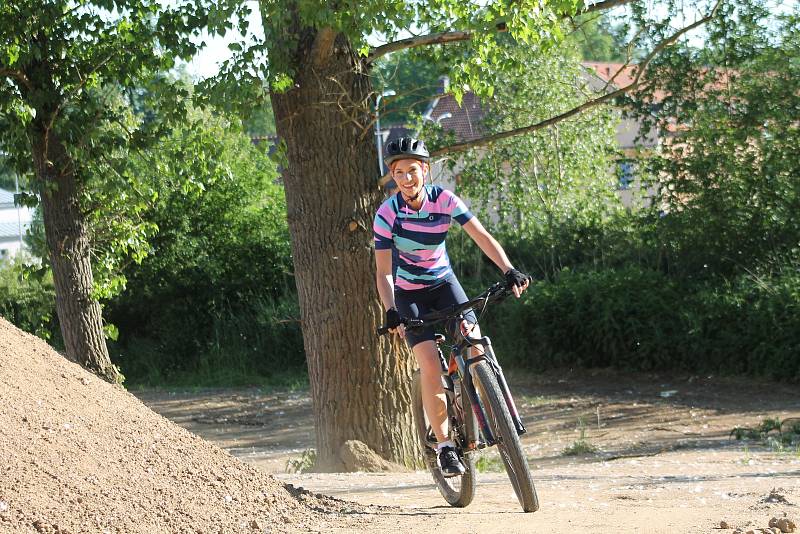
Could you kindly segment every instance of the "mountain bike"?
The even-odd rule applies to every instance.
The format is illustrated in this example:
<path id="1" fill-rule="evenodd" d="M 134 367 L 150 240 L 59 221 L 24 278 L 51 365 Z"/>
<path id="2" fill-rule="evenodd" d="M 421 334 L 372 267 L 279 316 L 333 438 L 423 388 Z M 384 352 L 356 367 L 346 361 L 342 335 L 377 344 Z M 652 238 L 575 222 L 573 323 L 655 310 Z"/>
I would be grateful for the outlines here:
<path id="1" fill-rule="evenodd" d="M 437 440 L 423 409 L 419 369 L 414 374 L 412 405 L 417 433 L 422 447 L 425 461 L 441 494 L 450 505 L 463 508 L 473 501 L 476 484 L 476 455 L 478 450 L 496 445 L 519 502 L 525 512 L 533 512 L 539 509 L 538 498 L 519 436 L 526 432 L 499 363 L 495 355 L 489 336 L 473 337 L 461 327 L 465 312 L 471 309 L 480 310 L 481 316 L 489 303 L 500 301 L 511 293 L 503 283 L 496 283 L 479 295 L 464 303 L 431 313 L 417 319 L 403 319 L 407 330 L 450 321 L 457 325 L 447 362 L 441 348 L 446 338 L 441 334 L 436 334 L 436 340 L 447 406 L 449 439 L 455 443 L 457 452 L 465 468 L 464 475 L 446 478 L 439 468 L 436 451 Z M 481 347 L 483 354 L 474 357 L 469 354 L 472 347 Z M 382 335 L 388 332 L 388 328 L 380 327 L 377 334 Z"/>

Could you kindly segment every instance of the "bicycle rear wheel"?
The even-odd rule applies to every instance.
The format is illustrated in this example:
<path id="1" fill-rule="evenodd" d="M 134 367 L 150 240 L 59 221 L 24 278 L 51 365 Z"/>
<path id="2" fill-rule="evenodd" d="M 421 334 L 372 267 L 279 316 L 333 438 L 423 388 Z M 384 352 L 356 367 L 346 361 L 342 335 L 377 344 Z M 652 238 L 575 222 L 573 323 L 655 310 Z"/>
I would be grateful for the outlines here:
<path id="1" fill-rule="evenodd" d="M 437 440 L 423 409 L 421 390 L 420 372 L 416 370 L 413 377 L 412 406 L 416 430 L 423 454 L 424 462 L 430 471 L 437 487 L 444 498 L 453 507 L 465 507 L 471 503 L 474 497 L 476 482 L 476 470 L 474 452 L 462 450 L 468 442 L 475 442 L 477 434 L 477 424 L 471 409 L 460 410 L 448 400 L 448 415 L 450 436 L 456 444 L 457 451 L 465 468 L 465 473 L 459 476 L 451 477 L 444 477 L 438 465 L 436 450 Z M 462 383 L 460 399 L 467 399 L 466 392 Z"/>
<path id="2" fill-rule="evenodd" d="M 511 482 L 520 503 L 525 512 L 534 512 L 539 509 L 538 497 L 532 479 L 527 461 L 509 411 L 493 370 L 488 362 L 482 361 L 473 367 L 474 382 L 488 419 L 497 440 L 497 446 Z"/>

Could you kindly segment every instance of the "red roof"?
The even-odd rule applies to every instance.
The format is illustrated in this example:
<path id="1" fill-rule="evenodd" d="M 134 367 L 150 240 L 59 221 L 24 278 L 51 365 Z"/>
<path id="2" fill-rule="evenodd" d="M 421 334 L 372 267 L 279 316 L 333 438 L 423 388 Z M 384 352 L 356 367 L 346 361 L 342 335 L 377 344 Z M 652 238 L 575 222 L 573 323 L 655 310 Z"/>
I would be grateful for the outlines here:
<path id="1" fill-rule="evenodd" d="M 460 107 L 452 95 L 445 95 L 440 98 L 431 112 L 431 118 L 435 121 L 444 114 L 449 113 L 453 116 L 438 121 L 445 131 L 453 131 L 458 141 L 469 141 L 479 137 L 485 133 L 482 123 L 484 112 L 477 96 L 471 92 L 467 92 L 464 96 Z"/>

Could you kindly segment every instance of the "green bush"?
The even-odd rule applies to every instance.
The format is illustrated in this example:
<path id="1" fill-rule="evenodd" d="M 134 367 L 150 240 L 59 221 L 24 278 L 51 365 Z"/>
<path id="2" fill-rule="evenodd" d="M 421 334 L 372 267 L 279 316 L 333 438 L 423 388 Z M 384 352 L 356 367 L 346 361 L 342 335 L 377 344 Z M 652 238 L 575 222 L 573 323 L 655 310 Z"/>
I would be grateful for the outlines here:
<path id="1" fill-rule="evenodd" d="M 152 332 L 146 337 L 132 336 L 124 344 L 114 344 L 117 359 L 128 377 L 128 383 L 138 386 L 157 386 L 165 384 L 188 386 L 238 386 L 258 384 L 264 382 L 275 383 L 294 382 L 305 373 L 305 360 L 297 299 L 293 295 L 278 299 L 254 299 L 248 302 L 249 307 L 221 312 L 212 317 L 208 330 L 179 335 L 176 330 L 177 324 L 167 324 L 162 332 Z M 171 332 L 183 340 L 190 340 L 190 347 L 176 350 L 174 341 L 166 337 Z"/>
<path id="2" fill-rule="evenodd" d="M 58 345 L 60 344 L 60 333 L 55 310 L 55 293 L 53 284 L 52 275 L 49 271 L 40 271 L 26 267 L 22 262 L 12 260 L 10 261 L 0 261 L 0 315 L 19 328 Z"/>
<path id="3" fill-rule="evenodd" d="M 699 372 L 768 376 L 790 381 L 800 378 L 800 275 L 756 279 L 751 276 L 742 276 L 733 283 L 718 281 L 692 285 L 674 280 L 659 272 L 635 267 L 616 270 L 573 272 L 565 269 L 554 281 L 540 281 L 520 300 L 510 299 L 485 316 L 481 327 L 493 339 L 501 362 L 533 370 L 562 367 L 611 367 L 625 370 Z"/>
<path id="4" fill-rule="evenodd" d="M 270 377 L 275 369 L 302 365 L 303 346 L 299 331 L 297 301 L 291 269 L 291 253 L 284 197 L 274 162 L 266 154 L 266 146 L 256 146 L 236 125 L 210 115 L 203 129 L 178 130 L 161 148 L 164 166 L 170 173 L 162 175 L 147 161 L 141 162 L 141 172 L 148 175 L 157 196 L 141 217 L 157 226 L 159 232 L 149 241 L 152 249 L 140 264 L 132 263 L 125 268 L 126 290 L 106 305 L 106 319 L 118 326 L 120 338 L 111 350 L 130 383 L 162 383 L 179 381 L 191 384 L 193 373 L 198 382 L 211 383 L 215 377 L 226 383 Z M 175 174 L 185 173 L 183 145 L 201 133 L 208 153 L 192 178 L 197 188 L 186 190 L 175 187 Z"/>

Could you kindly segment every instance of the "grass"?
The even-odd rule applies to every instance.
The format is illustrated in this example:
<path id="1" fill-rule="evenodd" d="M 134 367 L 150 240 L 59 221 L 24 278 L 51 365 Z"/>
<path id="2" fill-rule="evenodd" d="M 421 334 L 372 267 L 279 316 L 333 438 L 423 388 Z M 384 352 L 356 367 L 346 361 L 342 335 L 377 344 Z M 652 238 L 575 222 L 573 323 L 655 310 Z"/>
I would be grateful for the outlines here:
<path id="1" fill-rule="evenodd" d="M 756 428 L 746 427 L 735 427 L 728 436 L 733 437 L 737 440 L 753 440 L 762 442 L 771 452 L 786 453 L 797 453 L 800 449 L 800 420 L 793 418 L 783 420 L 766 418 Z"/>
<path id="2" fill-rule="evenodd" d="M 573 456 L 593 453 L 598 451 L 597 447 L 588 441 L 585 435 L 585 431 L 586 431 L 584 422 L 581 417 L 578 422 L 578 428 L 580 432 L 580 438 L 564 449 L 561 454 L 564 456 Z"/>
<path id="3" fill-rule="evenodd" d="M 479 473 L 499 473 L 505 471 L 506 468 L 502 460 L 499 455 L 483 453 L 474 464 Z"/>
<path id="4" fill-rule="evenodd" d="M 800 420 L 793 418 L 783 420 L 766 418 L 756 427 L 735 427 L 729 434 L 737 440 L 743 440 L 759 442 L 765 446 L 770 453 L 793 455 L 800 459 Z M 751 459 L 749 448 L 746 444 L 743 449 L 745 455 L 741 462 L 747 464 Z"/>
<path id="5" fill-rule="evenodd" d="M 476 461 L 476 470 L 481 473 L 492 472 L 501 472 L 505 470 L 505 468 L 501 458 L 496 454 L 492 454 L 482 453 Z"/>
<path id="6" fill-rule="evenodd" d="M 316 461 L 316 449 L 310 448 L 303 451 L 300 457 L 289 459 L 286 464 L 286 473 L 300 474 L 301 473 L 307 472 L 312 469 Z"/>
<path id="7" fill-rule="evenodd" d="M 306 368 L 282 370 L 267 376 L 223 368 L 212 372 L 183 372 L 165 376 L 150 377 L 146 380 L 136 381 L 129 380 L 124 383 L 125 388 L 136 390 L 177 389 L 189 391 L 196 391 L 214 388 L 225 388 L 256 387 L 266 390 L 282 390 L 295 391 L 306 390 L 310 387 Z"/>

